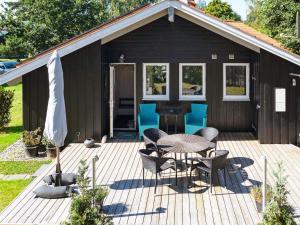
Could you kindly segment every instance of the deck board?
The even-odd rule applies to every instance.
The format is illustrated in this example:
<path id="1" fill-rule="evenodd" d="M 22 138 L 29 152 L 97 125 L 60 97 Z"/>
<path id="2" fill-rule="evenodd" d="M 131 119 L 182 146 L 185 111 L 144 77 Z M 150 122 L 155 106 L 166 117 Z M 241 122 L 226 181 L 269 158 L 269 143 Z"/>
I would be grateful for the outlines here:
<path id="1" fill-rule="evenodd" d="M 144 147 L 143 143 L 137 141 L 115 140 L 92 149 L 86 149 L 83 144 L 71 144 L 61 153 L 61 164 L 64 172 L 76 172 L 81 159 L 86 159 L 89 164 L 95 155 L 100 156 L 96 166 L 97 171 L 96 184 L 109 188 L 109 194 L 104 203 L 105 212 L 114 219 L 114 224 L 160 225 L 171 225 L 175 224 L 182 225 L 209 225 L 213 224 L 222 225 L 257 224 L 261 219 L 261 215 L 257 212 L 255 203 L 249 193 L 249 186 L 260 184 L 262 177 L 262 165 L 261 156 L 266 155 L 268 159 L 268 183 L 272 184 L 275 180 L 272 171 L 276 168 L 276 161 L 283 161 L 288 177 L 288 189 L 290 193 L 289 200 L 295 209 L 296 222 L 300 225 L 300 194 L 298 190 L 300 183 L 300 169 L 297 164 L 300 160 L 300 149 L 292 145 L 262 145 L 249 133 L 221 133 L 218 144 L 218 149 L 229 149 L 231 168 L 236 168 L 226 173 L 227 189 L 222 173 L 219 173 L 212 194 L 210 194 L 206 178 L 202 176 L 200 180 L 197 173 L 192 172 L 192 182 L 189 186 L 185 172 L 178 171 L 178 185 L 175 187 L 175 171 L 165 171 L 159 180 L 156 194 L 154 194 L 154 175 L 148 172 L 145 173 L 145 186 L 142 185 L 142 176 L 141 161 L 137 150 Z M 33 191 L 43 183 L 42 178 L 46 175 L 55 172 L 55 165 L 53 162 L 47 170 L 37 177 L 32 182 L 0 215 L 0 224 L 58 224 L 63 220 L 67 219 L 71 202 L 71 199 L 48 200 L 35 198 Z"/>

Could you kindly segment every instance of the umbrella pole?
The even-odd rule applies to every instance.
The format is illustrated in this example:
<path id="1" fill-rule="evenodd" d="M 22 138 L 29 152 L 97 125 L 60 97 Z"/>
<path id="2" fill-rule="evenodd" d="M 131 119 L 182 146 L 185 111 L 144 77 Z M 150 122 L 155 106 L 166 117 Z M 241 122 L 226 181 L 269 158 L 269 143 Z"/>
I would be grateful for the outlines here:
<path id="1" fill-rule="evenodd" d="M 56 165 L 56 177 L 55 186 L 61 186 L 61 172 L 62 174 L 60 163 L 60 151 L 59 147 L 56 147 L 56 155 L 57 153 L 56 162 L 57 160 Z"/>

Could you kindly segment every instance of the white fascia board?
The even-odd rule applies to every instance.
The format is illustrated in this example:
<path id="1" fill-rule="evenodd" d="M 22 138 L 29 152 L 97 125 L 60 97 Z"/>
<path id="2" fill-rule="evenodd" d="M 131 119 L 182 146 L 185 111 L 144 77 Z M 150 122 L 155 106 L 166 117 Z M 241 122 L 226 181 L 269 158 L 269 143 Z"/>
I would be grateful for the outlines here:
<path id="1" fill-rule="evenodd" d="M 68 44 L 62 47 L 58 47 L 57 51 L 59 52 L 60 57 L 65 56 L 77 50 L 97 41 L 103 38 L 116 32 L 132 25 L 158 13 L 169 8 L 170 4 L 170 1 L 165 1 L 151 6 L 146 9 L 131 16 L 120 20 L 107 26 L 107 27 L 88 35 L 81 38 L 76 39 Z M 12 70 L 0 76 L 0 85 L 4 84 L 34 70 L 47 64 L 50 58 L 52 51 L 47 54 L 34 59 L 30 62 Z"/>
<path id="2" fill-rule="evenodd" d="M 213 18 L 190 7 L 177 1 L 170 1 L 170 5 L 176 9 L 185 13 L 191 16 L 219 29 L 226 33 L 228 33 L 254 45 L 258 46 L 258 47 L 267 51 L 282 58 L 291 62 L 299 66 L 300 66 L 300 57 L 295 54 L 290 53 L 278 48 L 259 40 L 258 39 L 239 30 L 228 25 L 223 22 Z"/>

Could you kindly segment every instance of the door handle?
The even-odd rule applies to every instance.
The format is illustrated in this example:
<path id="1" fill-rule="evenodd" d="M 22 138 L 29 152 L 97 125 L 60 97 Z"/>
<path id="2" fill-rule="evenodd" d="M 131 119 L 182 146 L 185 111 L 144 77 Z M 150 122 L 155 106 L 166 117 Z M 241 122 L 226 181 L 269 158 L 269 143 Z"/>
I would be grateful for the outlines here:
<path id="1" fill-rule="evenodd" d="M 258 111 L 261 107 L 261 105 L 257 104 L 256 107 L 256 108 Z"/>

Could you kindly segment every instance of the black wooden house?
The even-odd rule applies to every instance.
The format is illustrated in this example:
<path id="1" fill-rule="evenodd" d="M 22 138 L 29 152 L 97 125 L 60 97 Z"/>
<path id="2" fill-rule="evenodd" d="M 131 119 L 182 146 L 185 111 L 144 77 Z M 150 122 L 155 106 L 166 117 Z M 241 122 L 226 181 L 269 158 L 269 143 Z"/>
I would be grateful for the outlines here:
<path id="1" fill-rule="evenodd" d="M 240 22 L 223 21 L 208 15 L 196 8 L 175 0 L 166 0 L 156 4 L 144 6 L 114 20 L 104 24 L 54 47 L 22 63 L 18 68 L 0 76 L 0 84 L 8 83 L 22 77 L 23 87 L 23 113 L 24 129 L 32 130 L 39 126 L 43 127 L 47 108 L 48 94 L 48 78 L 46 65 L 53 51 L 57 50 L 62 59 L 64 74 L 66 107 L 69 133 L 68 140 L 75 141 L 76 133 L 80 132 L 82 141 L 88 137 L 93 137 L 97 140 L 115 128 L 130 130 L 137 129 L 136 120 L 139 102 L 156 102 L 159 110 L 172 102 L 181 107 L 183 114 L 189 110 L 192 102 L 208 103 L 208 126 L 213 126 L 223 131 L 247 131 L 254 132 L 261 143 L 290 143 L 297 144 L 300 131 L 300 57 L 283 48 L 280 44 Z M 183 129 L 183 115 L 178 120 L 179 129 Z"/>

